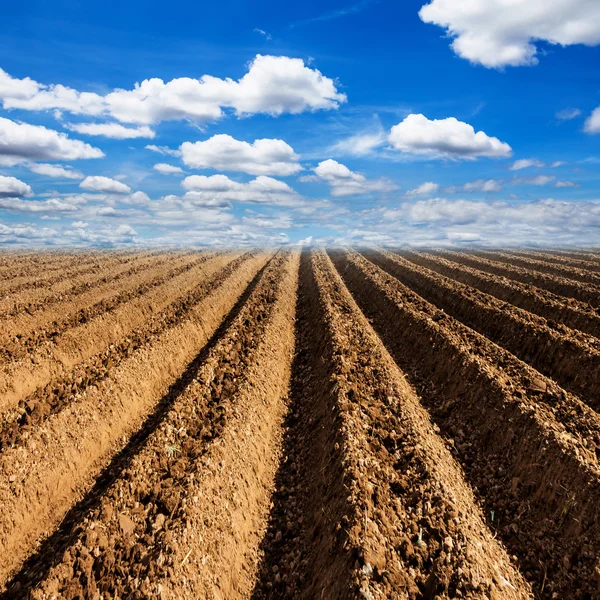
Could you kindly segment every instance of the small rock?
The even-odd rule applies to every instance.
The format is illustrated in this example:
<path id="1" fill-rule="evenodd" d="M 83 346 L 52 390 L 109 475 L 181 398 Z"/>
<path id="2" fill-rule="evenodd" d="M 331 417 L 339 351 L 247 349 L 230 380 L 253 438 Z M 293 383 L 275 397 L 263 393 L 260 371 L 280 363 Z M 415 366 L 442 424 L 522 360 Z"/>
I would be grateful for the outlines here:
<path id="1" fill-rule="evenodd" d="M 158 531 L 162 529 L 166 520 L 166 515 L 165 515 L 161 513 L 159 514 L 158 514 L 155 520 L 153 526 L 154 531 Z"/>
<path id="2" fill-rule="evenodd" d="M 538 378 L 534 378 L 531 382 L 528 387 L 529 390 L 543 393 L 547 391 L 547 386 L 546 382 Z"/>
<path id="3" fill-rule="evenodd" d="M 125 535 L 129 535 L 133 533 L 135 529 L 135 524 L 130 517 L 124 514 L 119 514 L 119 524 L 122 531 Z"/>

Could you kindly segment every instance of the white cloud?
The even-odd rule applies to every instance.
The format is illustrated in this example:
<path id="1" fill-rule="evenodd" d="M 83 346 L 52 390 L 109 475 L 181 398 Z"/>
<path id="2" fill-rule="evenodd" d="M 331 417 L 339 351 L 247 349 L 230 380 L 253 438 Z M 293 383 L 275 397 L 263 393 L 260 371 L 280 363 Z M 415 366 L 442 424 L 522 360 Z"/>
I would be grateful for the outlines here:
<path id="1" fill-rule="evenodd" d="M 134 128 L 124 126 L 118 123 L 78 123 L 76 124 L 68 124 L 64 126 L 70 130 L 82 134 L 92 136 L 102 136 L 115 139 L 154 138 L 156 133 L 147 126 L 141 126 Z"/>
<path id="2" fill-rule="evenodd" d="M 37 174 L 55 178 L 75 179 L 83 179 L 84 175 L 80 172 L 75 170 L 68 166 L 55 165 L 44 163 L 32 163 L 25 165 L 29 170 Z"/>
<path id="3" fill-rule="evenodd" d="M 205 75 L 199 79 L 179 78 L 166 82 L 158 78 L 144 80 L 130 90 L 117 89 L 105 95 L 82 92 L 60 85 L 44 85 L 27 78 L 19 80 L 0 70 L 0 98 L 5 109 L 42 110 L 58 109 L 75 114 L 110 116 L 121 122 L 149 125 L 163 121 L 187 119 L 198 122 L 214 120 L 223 117 L 223 109 L 230 108 L 238 115 L 265 114 L 276 116 L 286 113 L 295 114 L 323 109 L 335 109 L 346 100 L 346 96 L 338 92 L 334 81 L 314 69 L 307 67 L 302 59 L 279 56 L 257 55 L 250 64 L 248 72 L 238 81 Z"/>
<path id="4" fill-rule="evenodd" d="M 294 206 L 299 204 L 303 199 L 289 186 L 284 182 L 262 175 L 246 183 L 237 182 L 221 174 L 211 176 L 195 175 L 186 177 L 182 182 L 182 186 L 188 191 L 183 198 L 198 206 L 217 206 L 226 207 L 233 201 L 240 202 L 263 203 L 284 206 Z"/>
<path id="5" fill-rule="evenodd" d="M 153 169 L 163 174 L 179 174 L 184 172 L 180 167 L 164 163 L 158 163 L 153 166 Z"/>
<path id="6" fill-rule="evenodd" d="M 128 237 L 132 236 L 136 236 L 138 235 L 136 231 L 130 226 L 126 224 L 121 224 L 123 225 L 119 225 L 116 229 L 116 234 L 121 237 L 125 236 Z"/>
<path id="7" fill-rule="evenodd" d="M 580 188 L 579 184 L 569 181 L 557 181 L 554 185 L 555 188 Z"/>
<path id="8" fill-rule="evenodd" d="M 452 117 L 440 120 L 430 120 L 421 114 L 411 114 L 400 123 L 392 127 L 389 136 L 389 140 L 395 149 L 403 152 L 434 157 L 473 159 L 479 157 L 496 157 L 500 158 L 509 157 L 512 152 L 511 147 L 497 138 L 489 136 L 482 131 L 475 132 L 473 127 Z"/>
<path id="9" fill-rule="evenodd" d="M 259 34 L 261 35 L 268 41 L 272 40 L 272 35 L 267 32 L 266 31 L 259 28 L 254 28 L 254 32 Z"/>
<path id="10" fill-rule="evenodd" d="M 592 113 L 589 118 L 585 121 L 584 130 L 587 133 L 592 134 L 596 134 L 600 133 L 600 107 L 597 107 Z"/>
<path id="11" fill-rule="evenodd" d="M 39 126 L 32 125 L 0 117 L 0 164 L 12 165 L 33 160 L 69 160 L 99 158 L 105 156 L 102 151 L 78 140 L 73 140 L 65 134 Z"/>
<path id="12" fill-rule="evenodd" d="M 79 210 L 84 201 L 78 198 L 53 198 L 46 200 L 24 200 L 15 198 L 0 199 L 0 208 L 14 212 L 25 213 L 37 213 L 74 212 Z"/>
<path id="13" fill-rule="evenodd" d="M 302 170 L 302 166 L 298 163 L 299 157 L 287 143 L 278 139 L 257 139 L 252 145 L 244 141 L 240 141 L 226 134 L 218 134 L 205 141 L 192 143 L 184 142 L 180 148 L 183 162 L 188 166 L 200 169 L 209 168 L 226 171 L 239 171 L 254 175 L 274 175 L 285 176 L 294 174 Z"/>
<path id="14" fill-rule="evenodd" d="M 557 168 L 566 165 L 567 163 L 563 161 L 555 161 L 548 166 L 551 168 Z"/>
<path id="15" fill-rule="evenodd" d="M 491 179 L 488 180 L 480 179 L 457 186 L 452 186 L 444 189 L 444 193 L 453 194 L 460 192 L 473 193 L 477 192 L 490 193 L 501 192 L 504 188 L 503 181 Z"/>
<path id="16" fill-rule="evenodd" d="M 11 198 L 9 197 L 17 198 L 32 195 L 32 190 L 30 186 L 22 181 L 14 177 L 0 175 L 0 198 Z"/>
<path id="17" fill-rule="evenodd" d="M 453 38 L 452 47 L 456 54 L 474 63 L 481 64 L 489 68 L 535 65 L 538 61 L 535 42 L 542 40 L 552 44 L 566 46 L 575 44 L 600 45 L 600 3 L 594 0 L 433 0 L 418 12 L 423 22 L 435 24 L 447 30 L 448 34 Z"/>
<path id="18" fill-rule="evenodd" d="M 557 112 L 555 116 L 560 120 L 571 120 L 576 118 L 582 114 L 581 110 L 577 108 L 568 108 Z"/>
<path id="19" fill-rule="evenodd" d="M 439 189 L 439 184 L 432 182 L 425 182 L 417 187 L 406 192 L 405 196 L 413 196 L 430 195 L 436 193 Z"/>
<path id="20" fill-rule="evenodd" d="M 374 180 L 369 180 L 362 174 L 352 171 L 346 166 L 332 159 L 328 159 L 321 162 L 313 170 L 317 178 L 327 182 L 330 186 L 332 197 L 342 197 L 375 192 L 382 192 L 391 191 L 398 188 L 393 183 L 386 179 L 382 178 Z M 314 176 L 310 176 L 302 179 L 305 181 L 314 181 Z"/>
<path id="21" fill-rule="evenodd" d="M 529 185 L 542 186 L 546 185 L 554 180 L 556 178 L 553 176 L 543 175 L 539 175 L 531 178 L 515 178 L 513 181 L 514 184 L 520 184 Z"/>
<path id="22" fill-rule="evenodd" d="M 102 176 L 88 176 L 79 184 L 82 189 L 113 194 L 131 194 L 131 188 L 125 184 L 114 179 Z"/>
<path id="23" fill-rule="evenodd" d="M 339 154 L 343 156 L 349 155 L 352 156 L 363 156 L 367 155 L 386 141 L 386 136 L 384 131 L 382 129 L 372 132 L 363 132 L 339 141 L 330 148 L 331 154 Z"/>
<path id="24" fill-rule="evenodd" d="M 535 167 L 541 168 L 545 166 L 544 162 L 537 159 L 519 159 L 512 164 L 510 168 L 511 171 L 521 170 L 526 168 Z"/>
<path id="25" fill-rule="evenodd" d="M 151 144 L 145 146 L 145 149 L 164 155 L 176 157 L 181 157 L 181 152 L 177 149 L 172 149 L 165 146 L 159 146 Z"/>

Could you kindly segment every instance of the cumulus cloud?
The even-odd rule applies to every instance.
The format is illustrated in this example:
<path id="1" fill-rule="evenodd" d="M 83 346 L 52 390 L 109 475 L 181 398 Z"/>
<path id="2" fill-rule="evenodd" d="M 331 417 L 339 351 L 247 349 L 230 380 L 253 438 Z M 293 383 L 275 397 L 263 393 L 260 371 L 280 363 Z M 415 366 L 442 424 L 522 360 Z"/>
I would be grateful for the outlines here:
<path id="1" fill-rule="evenodd" d="M 286 183 L 267 176 L 260 176 L 246 183 L 237 182 L 222 174 L 209 176 L 197 175 L 188 176 L 182 182 L 182 186 L 188 191 L 183 198 L 197 205 L 227 207 L 231 201 L 240 202 L 263 203 L 285 206 L 294 206 L 301 202 L 301 197 Z"/>
<path id="2" fill-rule="evenodd" d="M 571 120 L 576 118 L 582 114 L 581 110 L 577 108 L 568 108 L 557 112 L 555 116 L 558 119 L 562 121 L 567 120 Z"/>
<path id="3" fill-rule="evenodd" d="M 32 163 L 25 165 L 30 171 L 40 175 L 56 178 L 74 179 L 75 180 L 84 178 L 84 175 L 80 172 L 75 170 L 69 166 L 55 165 L 44 163 Z"/>
<path id="4" fill-rule="evenodd" d="M 512 153 L 511 147 L 497 138 L 489 136 L 482 131 L 475 132 L 473 127 L 452 117 L 439 120 L 430 120 L 421 114 L 411 114 L 400 123 L 392 127 L 389 136 L 389 140 L 393 148 L 402 152 L 433 157 L 440 157 L 464 159 L 474 159 L 480 157 L 487 157 L 502 158 L 509 157 Z"/>
<path id="5" fill-rule="evenodd" d="M 432 182 L 425 182 L 417 187 L 406 192 L 405 196 L 422 196 L 434 194 L 439 190 L 439 184 Z"/>
<path id="6" fill-rule="evenodd" d="M 24 213 L 53 213 L 74 212 L 79 210 L 81 206 L 85 201 L 79 198 L 53 198 L 46 200 L 25 200 L 17 198 L 0 198 L 0 208 L 13 212 Z"/>
<path id="7" fill-rule="evenodd" d="M 114 139 L 155 138 L 155 132 L 147 126 L 131 127 L 126 127 L 118 123 L 79 123 L 75 124 L 68 124 L 64 126 L 70 130 L 82 134 L 92 136 L 102 136 Z"/>
<path id="8" fill-rule="evenodd" d="M 452 186 L 444 189 L 444 193 L 453 194 L 460 192 L 472 193 L 476 192 L 491 193 L 499 192 L 504 189 L 504 185 L 502 181 L 491 179 L 486 180 L 480 179 L 457 186 Z"/>
<path id="9" fill-rule="evenodd" d="M 66 135 L 42 126 L 37 126 L 0 117 L 0 164 L 12 165 L 33 160 L 69 160 L 99 158 L 105 156 L 101 150 L 79 140 L 73 140 Z"/>
<path id="10" fill-rule="evenodd" d="M 205 75 L 198 79 L 183 77 L 166 82 L 158 78 L 144 80 L 131 90 L 117 89 L 105 95 L 79 91 L 60 85 L 44 85 L 28 78 L 17 79 L 0 70 L 0 98 L 5 109 L 42 110 L 56 109 L 77 114 L 96 116 L 110 116 L 123 123 L 150 125 L 163 121 L 187 119 L 198 122 L 214 120 L 223 117 L 223 109 L 232 109 L 238 115 L 265 114 L 276 116 L 286 113 L 296 114 L 307 111 L 334 109 L 347 100 L 346 96 L 338 92 L 333 80 L 306 66 L 303 60 L 284 56 L 257 55 L 250 64 L 248 72 L 238 81 Z"/>
<path id="11" fill-rule="evenodd" d="M 390 181 L 383 178 L 372 180 L 367 179 L 364 175 L 350 170 L 348 167 L 332 159 L 328 159 L 321 162 L 313 170 L 316 176 L 309 176 L 302 179 L 308 181 L 322 180 L 328 183 L 330 187 L 330 192 L 333 197 L 342 197 L 369 193 L 391 191 L 398 188 Z"/>
<path id="12" fill-rule="evenodd" d="M 298 163 L 299 157 L 287 143 L 278 139 L 256 139 L 253 144 L 238 140 L 226 134 L 219 134 L 201 142 L 184 142 L 180 148 L 183 162 L 190 167 L 200 169 L 209 168 L 224 171 L 238 171 L 254 175 L 272 175 L 285 176 L 294 174 L 302 170 L 302 166 Z"/>
<path id="13" fill-rule="evenodd" d="M 506 66 L 526 66 L 538 64 L 536 42 L 542 40 L 552 44 L 564 46 L 579 44 L 592 46 L 600 44 L 600 4 L 594 0 L 469 0 L 433 0 L 419 10 L 419 16 L 424 22 L 434 24 L 447 30 L 448 34 L 453 38 L 452 47 L 456 55 L 489 68 L 502 68 Z"/>
<path id="14" fill-rule="evenodd" d="M 105 176 L 88 176 L 79 184 L 82 189 L 98 192 L 113 194 L 131 194 L 131 188 L 123 183 Z"/>
<path id="15" fill-rule="evenodd" d="M 0 198 L 7 198 L 11 197 L 18 198 L 32 195 L 32 190 L 30 186 L 22 181 L 14 177 L 0 175 Z"/>
<path id="16" fill-rule="evenodd" d="M 596 134 L 600 133 L 600 107 L 597 107 L 586 121 L 584 127 L 584 132 L 591 134 Z"/>
<path id="17" fill-rule="evenodd" d="M 184 172 L 180 167 L 164 163 L 158 163 L 153 166 L 153 169 L 163 174 L 179 174 Z"/>

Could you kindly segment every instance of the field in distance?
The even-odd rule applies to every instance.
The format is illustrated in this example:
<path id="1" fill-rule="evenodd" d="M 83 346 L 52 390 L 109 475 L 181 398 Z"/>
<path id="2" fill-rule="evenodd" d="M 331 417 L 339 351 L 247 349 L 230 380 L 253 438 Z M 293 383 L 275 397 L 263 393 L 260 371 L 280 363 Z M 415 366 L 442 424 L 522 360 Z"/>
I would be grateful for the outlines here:
<path id="1" fill-rule="evenodd" d="M 519 250 L 279 249 L 270 250 L 19 252 L 0 253 L 0 600 L 254 599 L 600 599 L 600 250 Z"/>

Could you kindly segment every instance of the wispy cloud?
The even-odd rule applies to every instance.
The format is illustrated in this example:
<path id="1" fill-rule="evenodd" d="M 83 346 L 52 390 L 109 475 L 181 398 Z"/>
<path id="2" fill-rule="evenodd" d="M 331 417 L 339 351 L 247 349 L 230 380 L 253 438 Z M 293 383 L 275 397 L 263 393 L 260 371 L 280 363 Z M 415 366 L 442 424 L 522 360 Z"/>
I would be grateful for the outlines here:
<path id="1" fill-rule="evenodd" d="M 290 25 L 290 28 L 306 25 L 316 22 L 330 21 L 351 14 L 355 14 L 363 11 L 382 1 L 380 0 L 360 0 L 360 1 L 336 10 L 330 11 L 317 16 L 298 21 Z"/>
<path id="2" fill-rule="evenodd" d="M 254 32 L 259 34 L 265 38 L 268 41 L 272 40 L 272 35 L 264 30 L 259 28 L 254 28 Z"/>

